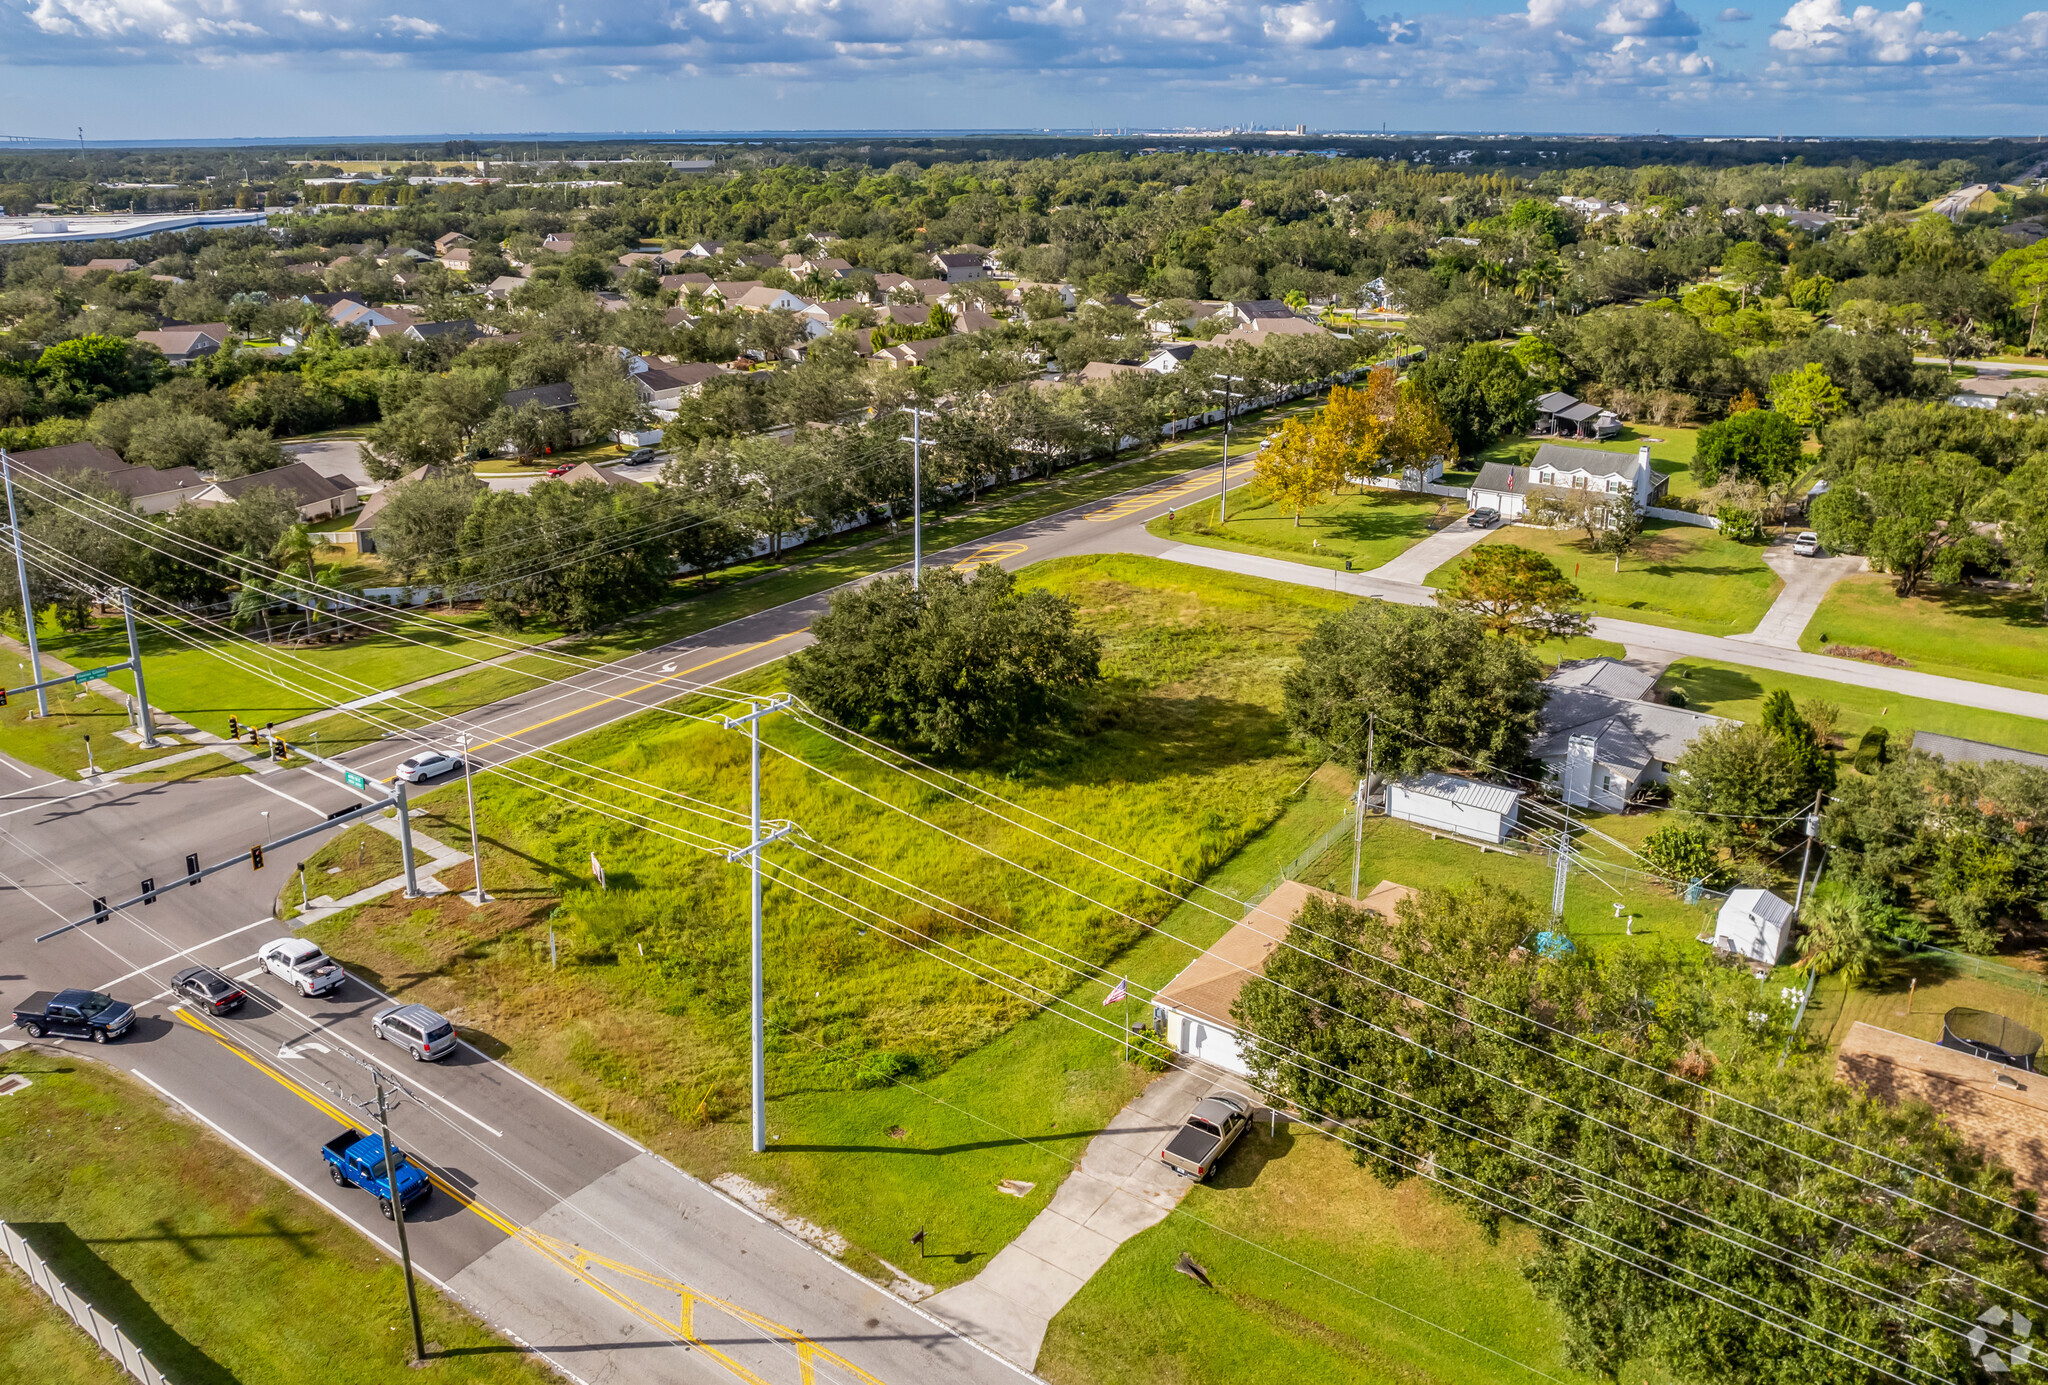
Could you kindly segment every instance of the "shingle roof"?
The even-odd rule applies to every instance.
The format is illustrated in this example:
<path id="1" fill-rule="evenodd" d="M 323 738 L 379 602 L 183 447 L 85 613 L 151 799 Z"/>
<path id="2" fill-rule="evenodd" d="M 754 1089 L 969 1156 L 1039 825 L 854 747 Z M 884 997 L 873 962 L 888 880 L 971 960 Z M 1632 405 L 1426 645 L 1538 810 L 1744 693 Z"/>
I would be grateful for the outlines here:
<path id="1" fill-rule="evenodd" d="M 1580 402 L 1576 397 L 1561 391 L 1552 391 L 1539 396 L 1535 402 L 1534 408 L 1541 413 L 1554 413 L 1576 405 Z"/>
<path id="2" fill-rule="evenodd" d="M 1544 681 L 1554 690 L 1566 688 L 1589 688 L 1623 700 L 1640 700 L 1655 686 L 1658 674 L 1607 657 L 1601 657 L 1563 664 Z"/>
<path id="3" fill-rule="evenodd" d="M 1589 736 L 1595 740 L 1594 759 L 1599 764 L 1638 773 L 1654 762 L 1676 761 L 1695 737 L 1725 719 L 1676 707 L 1617 696 L 1596 686 L 1570 682 L 1558 683 L 1554 674 L 1544 685 L 1549 694 L 1530 753 L 1540 760 L 1563 759 L 1572 736 Z"/>
<path id="4" fill-rule="evenodd" d="M 1545 443 L 1539 447 L 1530 465 L 1530 470 L 1552 469 L 1565 472 L 1584 471 L 1591 475 L 1633 477 L 1640 466 L 1638 453 L 1574 447 Z"/>
<path id="5" fill-rule="evenodd" d="M 250 490 L 263 487 L 278 489 L 296 498 L 296 503 L 303 504 L 326 499 L 355 489 L 354 484 L 321 474 L 305 462 L 293 462 L 286 466 L 213 483 L 213 488 L 231 499 L 237 499 Z"/>
<path id="6" fill-rule="evenodd" d="M 1954 762 L 1985 763 L 2003 761 L 2038 768 L 2048 768 L 2048 756 L 1987 743 L 1924 731 L 1915 731 L 1911 748 Z"/>
<path id="7" fill-rule="evenodd" d="M 508 391 L 503 400 L 506 409 L 516 409 L 528 403 L 536 403 L 546 408 L 559 409 L 574 408 L 578 402 L 572 386 L 566 382 L 550 384 Z"/>

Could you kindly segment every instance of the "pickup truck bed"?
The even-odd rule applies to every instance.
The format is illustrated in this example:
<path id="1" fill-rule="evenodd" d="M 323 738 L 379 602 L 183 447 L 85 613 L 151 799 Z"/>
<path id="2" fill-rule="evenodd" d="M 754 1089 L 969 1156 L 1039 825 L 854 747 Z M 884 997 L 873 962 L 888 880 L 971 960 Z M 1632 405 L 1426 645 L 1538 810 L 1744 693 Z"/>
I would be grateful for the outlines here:
<path id="1" fill-rule="evenodd" d="M 1216 1092 L 1197 1103 L 1183 1125 L 1161 1152 L 1162 1161 L 1176 1172 L 1199 1182 L 1210 1174 L 1249 1124 L 1252 1106 L 1242 1098 L 1227 1092 Z"/>

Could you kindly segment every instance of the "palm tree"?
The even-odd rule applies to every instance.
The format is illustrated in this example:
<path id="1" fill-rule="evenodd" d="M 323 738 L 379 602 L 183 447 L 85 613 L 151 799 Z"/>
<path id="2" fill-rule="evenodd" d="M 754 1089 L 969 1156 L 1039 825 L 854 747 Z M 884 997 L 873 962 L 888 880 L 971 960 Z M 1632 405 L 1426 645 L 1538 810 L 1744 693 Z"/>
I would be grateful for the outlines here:
<path id="1" fill-rule="evenodd" d="M 244 628 L 259 619 L 262 623 L 266 642 L 270 637 L 268 612 L 274 593 L 261 578 L 251 575 L 245 578 L 234 597 L 231 614 L 232 623 L 238 628 Z"/>
<path id="2" fill-rule="evenodd" d="M 295 564 L 303 561 L 309 581 L 313 579 L 314 567 L 314 554 L 321 545 L 320 541 L 314 538 L 304 522 L 294 524 L 284 531 L 273 548 L 270 556 L 279 563 L 281 569 L 289 571 Z"/>
<path id="3" fill-rule="evenodd" d="M 1879 970 L 1888 950 L 1887 941 L 1880 928 L 1870 901 L 1857 893 L 1835 892 L 1812 899 L 1803 911 L 1805 954 L 1798 964 L 1821 974 L 1839 972 L 1847 985 L 1858 985 Z"/>

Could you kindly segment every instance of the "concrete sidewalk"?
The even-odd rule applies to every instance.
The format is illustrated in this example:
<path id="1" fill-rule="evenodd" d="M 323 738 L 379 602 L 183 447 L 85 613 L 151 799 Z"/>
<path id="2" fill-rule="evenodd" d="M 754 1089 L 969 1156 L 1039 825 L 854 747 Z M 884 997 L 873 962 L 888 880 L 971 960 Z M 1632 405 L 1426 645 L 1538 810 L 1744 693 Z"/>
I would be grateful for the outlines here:
<path id="1" fill-rule="evenodd" d="M 1193 1185 L 1163 1165 L 1158 1154 L 1200 1098 L 1222 1086 L 1243 1092 L 1243 1085 L 1202 1067 L 1173 1069 L 1150 1085 L 1095 1137 L 1047 1207 L 973 1279 L 926 1300 L 926 1310 L 1021 1366 L 1034 1367 L 1050 1322 L 1127 1239 L 1163 1221 Z"/>

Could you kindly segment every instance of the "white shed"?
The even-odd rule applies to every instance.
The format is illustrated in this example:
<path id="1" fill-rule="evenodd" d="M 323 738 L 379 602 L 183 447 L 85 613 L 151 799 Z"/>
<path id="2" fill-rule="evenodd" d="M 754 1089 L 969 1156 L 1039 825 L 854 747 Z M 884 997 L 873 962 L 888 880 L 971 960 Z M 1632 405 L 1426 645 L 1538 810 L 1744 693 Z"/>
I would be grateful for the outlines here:
<path id="1" fill-rule="evenodd" d="M 1521 792 L 1437 771 L 1433 771 L 1388 785 L 1387 810 L 1389 817 L 1411 822 L 1428 830 L 1447 833 L 1472 840 L 1501 843 L 1516 824 Z"/>
<path id="2" fill-rule="evenodd" d="M 1794 913 L 1793 906 L 1768 890 L 1753 888 L 1732 890 L 1717 916 L 1713 946 L 1718 950 L 1732 952 L 1752 962 L 1768 967 L 1777 965 L 1790 939 Z"/>

